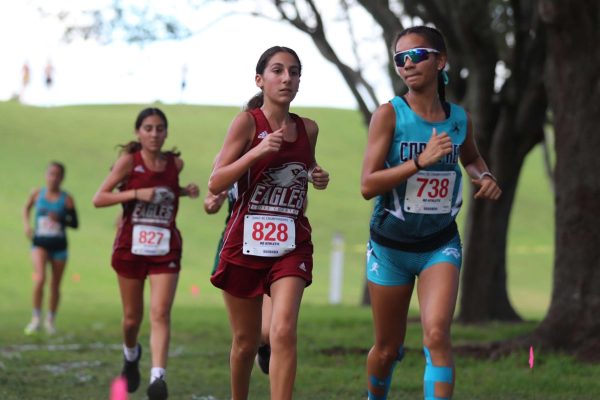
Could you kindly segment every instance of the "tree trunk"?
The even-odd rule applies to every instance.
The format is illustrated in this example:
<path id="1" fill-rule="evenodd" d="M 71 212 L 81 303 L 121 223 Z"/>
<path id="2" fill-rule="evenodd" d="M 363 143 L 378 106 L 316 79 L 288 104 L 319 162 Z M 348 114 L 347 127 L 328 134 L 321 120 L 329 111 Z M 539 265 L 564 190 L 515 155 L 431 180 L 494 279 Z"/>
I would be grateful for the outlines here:
<path id="1" fill-rule="evenodd" d="M 466 323 L 479 322 L 489 320 L 498 320 L 517 321 L 521 319 L 513 308 L 508 297 L 506 287 L 506 252 L 507 234 L 509 219 L 519 176 L 523 161 L 521 158 L 518 163 L 505 166 L 507 176 L 499 182 L 504 192 L 496 204 L 472 199 L 474 204 L 469 207 L 464 236 L 464 258 L 462 274 L 459 321 Z"/>
<path id="2" fill-rule="evenodd" d="M 509 113 L 500 123 L 490 153 L 497 161 L 494 170 L 503 193 L 499 200 L 495 202 L 476 200 L 472 199 L 473 190 L 469 190 L 472 204 L 469 208 L 466 221 L 464 243 L 465 243 L 459 320 L 465 323 L 479 322 L 491 320 L 517 321 L 521 319 L 510 303 L 506 288 L 506 256 L 508 225 L 520 174 L 525 157 L 537 141 L 536 137 L 542 137 L 541 127 L 528 134 L 519 134 L 514 122 L 515 118 L 513 113 Z M 540 102 L 537 113 L 544 113 L 546 102 Z M 504 157 L 496 157 L 499 152 Z"/>
<path id="3" fill-rule="evenodd" d="M 600 40 L 600 4 L 595 0 L 576 0 L 566 3 L 555 0 L 540 0 L 540 14 L 547 25 L 548 36 L 547 41 L 548 61 L 546 82 L 554 118 L 556 143 L 555 194 L 555 217 L 556 229 L 555 244 L 554 283 L 550 307 L 546 317 L 534 332 L 534 337 L 542 344 L 551 348 L 567 350 L 581 357 L 600 361 L 600 177 L 600 158 L 597 153 L 600 148 L 600 135 L 597 130 L 600 125 L 600 54 L 595 47 Z"/>

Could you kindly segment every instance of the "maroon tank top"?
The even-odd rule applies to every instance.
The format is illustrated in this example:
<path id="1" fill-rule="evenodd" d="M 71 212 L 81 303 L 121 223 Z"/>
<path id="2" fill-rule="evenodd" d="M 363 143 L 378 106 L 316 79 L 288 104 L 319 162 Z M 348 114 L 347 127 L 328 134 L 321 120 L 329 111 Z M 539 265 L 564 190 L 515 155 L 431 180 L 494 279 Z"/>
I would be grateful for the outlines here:
<path id="1" fill-rule="evenodd" d="M 281 148 L 278 152 L 267 155 L 256 162 L 237 182 L 238 197 L 233 207 L 232 213 L 225 231 L 223 245 L 220 256 L 223 260 L 241 266 L 257 269 L 269 268 L 277 258 L 270 256 L 255 255 L 245 247 L 250 240 L 253 244 L 259 242 L 277 246 L 279 239 L 287 239 L 289 224 L 293 225 L 295 252 L 312 252 L 311 227 L 304 213 L 308 187 L 308 172 L 313 163 L 312 151 L 303 121 L 297 114 L 290 114 L 296 125 L 297 137 L 294 142 L 283 141 Z M 254 109 L 248 112 L 254 117 L 256 129 L 250 149 L 257 146 L 264 137 L 273 132 L 262 110 Z M 278 220 L 287 220 L 288 227 L 281 225 Z"/>
<path id="2" fill-rule="evenodd" d="M 147 202 L 136 200 L 123 203 L 123 214 L 113 247 L 113 251 L 118 254 L 118 258 L 129 260 L 135 260 L 142 256 L 145 261 L 158 263 L 170 260 L 181 255 L 182 241 L 180 233 L 176 226 L 176 217 L 178 209 L 179 191 L 179 173 L 175 161 L 175 156 L 171 153 L 167 153 L 167 162 L 164 171 L 158 172 L 152 171 L 145 165 L 140 151 L 133 153 L 133 167 L 127 180 L 121 188 L 122 191 L 152 187 L 156 188 L 153 202 Z M 137 254 L 132 253 L 132 245 L 134 241 L 141 244 L 136 244 L 136 248 L 140 246 L 152 246 L 164 250 L 157 252 L 153 250 L 145 251 L 141 254 L 136 250 Z M 167 236 L 162 234 L 169 234 L 168 247 L 161 240 Z M 134 230 L 138 239 L 134 240 Z M 168 248 L 167 253 L 163 252 Z"/>

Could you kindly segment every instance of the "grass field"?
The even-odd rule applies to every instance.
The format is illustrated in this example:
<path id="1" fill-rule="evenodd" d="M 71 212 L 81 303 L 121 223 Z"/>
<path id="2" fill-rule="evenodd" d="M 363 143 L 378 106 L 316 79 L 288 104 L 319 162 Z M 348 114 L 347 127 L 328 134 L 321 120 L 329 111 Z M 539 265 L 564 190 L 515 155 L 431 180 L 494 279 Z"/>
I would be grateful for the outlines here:
<path id="1" fill-rule="evenodd" d="M 0 242 L 2 277 L 0 288 L 0 399 L 107 399 L 110 380 L 120 370 L 120 302 L 114 274 L 109 265 L 117 207 L 94 209 L 90 200 L 117 155 L 115 145 L 133 139 L 132 124 L 142 105 L 92 106 L 45 108 L 26 107 L 14 102 L 0 103 L 0 132 L 3 142 L 0 152 Z M 308 214 L 313 225 L 315 249 L 314 283 L 305 293 L 299 333 L 300 358 L 296 388 L 297 399 L 341 399 L 364 398 L 364 359 L 372 340 L 370 310 L 358 306 L 363 282 L 364 244 L 368 235 L 368 220 L 371 207 L 359 194 L 359 177 L 366 136 L 360 117 L 355 111 L 323 109 L 293 110 L 316 120 L 321 128 L 316 157 L 332 176 L 330 187 L 324 192 L 311 191 Z M 184 237 L 183 270 L 173 312 L 173 335 L 168 379 L 173 399 L 226 399 L 229 393 L 227 359 L 230 336 L 220 293 L 208 283 L 216 242 L 223 227 L 224 212 L 212 217 L 203 213 L 201 200 L 182 199 L 178 223 Z M 535 150 L 527 159 L 511 221 L 508 254 L 509 293 L 514 306 L 529 322 L 515 325 L 457 326 L 452 330 L 455 343 L 474 343 L 507 338 L 528 332 L 546 312 L 551 288 L 553 245 L 553 220 L 552 197 L 543 171 L 540 150 Z M 70 260 L 63 284 L 63 297 L 58 322 L 59 334 L 52 336 L 25 337 L 21 332 L 30 315 L 31 265 L 21 220 L 22 205 L 31 189 L 44 183 L 44 168 L 53 158 L 64 162 L 68 168 L 64 188 L 74 195 L 81 221 L 80 230 L 70 232 Z M 589 399 L 600 397 L 599 368 L 578 364 L 566 356 L 539 354 L 533 372 L 527 367 L 527 354 L 515 355 L 495 362 L 459 357 L 456 399 Z M 186 163 L 180 182 L 197 182 L 204 193 L 211 164 L 236 109 L 224 107 L 161 105 L 170 120 L 168 146 L 178 146 Z M 390 398 L 420 398 L 423 362 L 420 347 L 420 325 L 412 324 L 406 342 L 411 351 L 396 372 Z M 327 305 L 331 237 L 337 232 L 342 233 L 346 241 L 342 306 Z M 251 399 L 267 399 L 268 380 L 255 371 Z M 148 355 L 143 360 L 143 379 L 147 379 Z M 143 330 L 142 343 L 147 343 L 147 320 Z M 143 389 L 131 398 L 143 399 Z M 411 313 L 419 313 L 415 304 Z"/>

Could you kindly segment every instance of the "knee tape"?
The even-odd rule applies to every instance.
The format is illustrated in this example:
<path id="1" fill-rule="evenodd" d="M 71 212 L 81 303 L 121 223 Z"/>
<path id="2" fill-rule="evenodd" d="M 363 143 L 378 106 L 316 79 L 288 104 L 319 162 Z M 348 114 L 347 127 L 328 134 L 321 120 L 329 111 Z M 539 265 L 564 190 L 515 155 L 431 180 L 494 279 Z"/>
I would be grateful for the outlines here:
<path id="1" fill-rule="evenodd" d="M 453 371 L 451 367 L 443 366 L 433 366 L 430 354 L 428 347 L 423 347 L 426 360 L 426 364 L 424 376 L 424 395 L 425 400 L 447 400 L 447 398 L 443 398 L 435 397 L 435 383 L 438 382 L 452 383 L 453 379 Z"/>
<path id="2" fill-rule="evenodd" d="M 381 396 L 377 396 L 370 392 L 370 389 L 368 392 L 368 400 L 386 400 L 389 390 L 391 382 L 392 375 L 397 363 L 403 359 L 405 353 L 403 345 L 398 349 L 398 353 L 395 360 L 393 362 L 390 371 L 388 375 L 385 379 L 380 379 L 374 376 L 369 376 L 369 381 L 372 387 L 378 388 L 382 388 L 384 390 L 384 394 Z"/>

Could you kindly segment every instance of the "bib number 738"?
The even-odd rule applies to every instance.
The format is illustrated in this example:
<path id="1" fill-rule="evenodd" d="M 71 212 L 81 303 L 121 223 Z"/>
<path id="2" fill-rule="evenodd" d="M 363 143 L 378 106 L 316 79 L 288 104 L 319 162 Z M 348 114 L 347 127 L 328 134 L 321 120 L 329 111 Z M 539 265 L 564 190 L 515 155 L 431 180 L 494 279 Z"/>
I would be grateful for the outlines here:
<path id="1" fill-rule="evenodd" d="M 428 214 L 443 214 L 451 212 L 451 203 L 456 177 L 456 171 L 418 171 L 420 172 L 410 177 L 407 182 L 404 206 L 405 211 L 413 213 Z"/>
<path id="2" fill-rule="evenodd" d="M 266 257 L 277 257 L 285 254 L 291 251 L 295 248 L 295 224 L 293 219 L 285 217 L 266 215 L 246 215 L 244 222 L 244 238 L 243 253 L 247 255 L 252 255 Z"/>

